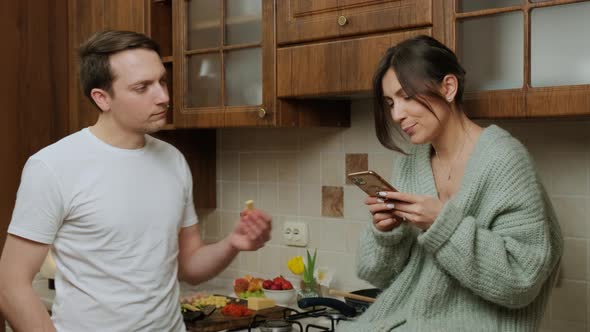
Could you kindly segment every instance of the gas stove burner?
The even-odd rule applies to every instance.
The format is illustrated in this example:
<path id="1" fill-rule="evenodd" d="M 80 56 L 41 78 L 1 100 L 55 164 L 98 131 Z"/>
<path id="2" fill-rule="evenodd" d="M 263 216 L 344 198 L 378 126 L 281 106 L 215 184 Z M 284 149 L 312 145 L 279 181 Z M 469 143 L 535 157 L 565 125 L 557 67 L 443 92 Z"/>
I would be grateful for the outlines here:
<path id="1" fill-rule="evenodd" d="M 255 316 L 249 327 L 248 331 L 255 331 L 252 329 L 257 327 L 260 332 L 286 332 L 303 331 L 303 326 L 299 322 L 287 319 L 266 319 L 262 316 Z M 297 325 L 297 329 L 293 328 Z"/>
<path id="2" fill-rule="evenodd" d="M 329 309 L 320 315 L 331 319 L 336 321 L 347 320 L 351 320 L 351 318 L 345 315 L 338 311 Z"/>
<path id="3" fill-rule="evenodd" d="M 292 331 L 292 323 L 282 320 L 267 320 L 260 325 L 259 328 L 264 332 L 268 331 L 269 332 L 288 332 Z"/>

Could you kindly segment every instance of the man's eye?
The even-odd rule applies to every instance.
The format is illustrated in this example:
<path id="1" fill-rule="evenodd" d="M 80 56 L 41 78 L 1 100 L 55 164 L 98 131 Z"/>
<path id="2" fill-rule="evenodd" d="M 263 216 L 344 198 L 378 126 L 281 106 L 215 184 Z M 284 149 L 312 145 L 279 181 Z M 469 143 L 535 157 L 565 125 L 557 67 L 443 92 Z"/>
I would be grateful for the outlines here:
<path id="1" fill-rule="evenodd" d="M 146 86 L 142 85 L 143 86 L 139 86 L 134 89 L 138 92 L 145 92 L 146 88 Z"/>

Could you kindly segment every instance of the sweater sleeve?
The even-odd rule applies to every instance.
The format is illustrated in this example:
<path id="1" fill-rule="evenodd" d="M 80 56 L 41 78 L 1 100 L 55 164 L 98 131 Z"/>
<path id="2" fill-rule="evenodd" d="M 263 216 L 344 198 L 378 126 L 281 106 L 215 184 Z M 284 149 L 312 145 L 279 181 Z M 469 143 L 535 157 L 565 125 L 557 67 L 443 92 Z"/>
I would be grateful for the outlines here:
<path id="1" fill-rule="evenodd" d="M 410 254 L 410 250 L 416 239 L 413 229 L 409 224 L 404 223 L 390 232 L 383 232 L 376 229 L 372 223 L 365 230 L 361 237 L 357 260 L 357 274 L 361 279 L 365 280 L 379 288 L 386 288 L 403 269 L 407 263 Z"/>
<path id="2" fill-rule="evenodd" d="M 493 181 L 486 180 L 490 185 L 482 184 L 477 195 L 470 200 L 477 202 L 466 205 L 480 207 L 471 213 L 467 212 L 452 200 L 446 203 L 443 209 L 429 230 L 418 236 L 419 243 L 432 253 L 439 264 L 462 285 L 488 301 L 510 308 L 520 308 L 528 305 L 534 300 L 553 271 L 562 254 L 562 238 L 551 204 L 526 155 L 514 154 L 498 167 Z"/>

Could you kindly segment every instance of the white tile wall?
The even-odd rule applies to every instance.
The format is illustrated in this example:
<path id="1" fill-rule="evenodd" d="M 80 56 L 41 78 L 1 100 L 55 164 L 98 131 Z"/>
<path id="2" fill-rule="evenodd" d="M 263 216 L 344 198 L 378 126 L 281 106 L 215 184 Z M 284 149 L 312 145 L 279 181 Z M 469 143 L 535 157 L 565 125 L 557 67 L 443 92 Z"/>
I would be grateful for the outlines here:
<path id="1" fill-rule="evenodd" d="M 318 265 L 330 267 L 337 271 L 333 286 L 349 290 L 370 286 L 356 278 L 352 262 L 355 258 L 358 236 L 369 218 L 362 202 L 365 195 L 352 185 L 345 185 L 344 172 L 344 157 L 346 153 L 368 153 L 370 168 L 387 177 L 392 175 L 393 154 L 381 146 L 375 137 L 371 102 L 360 100 L 353 103 L 352 128 L 274 129 L 236 129 L 218 130 L 218 148 L 219 171 L 217 181 L 220 199 L 218 213 L 210 214 L 204 221 L 207 237 L 218 238 L 229 231 L 246 199 L 257 198 L 256 205 L 270 212 L 274 219 L 273 239 L 265 248 L 255 253 L 242 254 L 222 276 L 230 278 L 247 273 L 270 278 L 280 273 L 293 277 L 284 264 L 291 256 L 305 253 L 305 249 L 283 246 L 281 237 L 282 223 L 286 220 L 302 221 L 308 224 L 310 231 L 309 248 L 318 248 Z M 542 331 L 590 331 L 588 322 L 590 314 L 590 265 L 588 261 L 590 253 L 590 216 L 590 120 L 528 120 L 524 121 L 503 121 L 495 123 L 508 130 L 525 144 L 531 153 L 554 204 L 565 236 L 565 250 L 561 283 L 552 296 Z M 321 184 L 344 186 L 344 218 L 321 218 Z M 480 122 L 487 127 L 490 122 Z M 344 261 L 352 264 L 340 264 Z M 211 224 L 218 223 L 220 227 Z"/>

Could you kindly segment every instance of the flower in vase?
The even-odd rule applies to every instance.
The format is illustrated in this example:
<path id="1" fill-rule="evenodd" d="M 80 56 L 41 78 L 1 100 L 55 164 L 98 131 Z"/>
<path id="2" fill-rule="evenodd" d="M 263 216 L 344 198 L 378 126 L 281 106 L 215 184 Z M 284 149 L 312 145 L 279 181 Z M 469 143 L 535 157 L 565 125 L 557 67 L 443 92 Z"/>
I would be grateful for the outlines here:
<path id="1" fill-rule="evenodd" d="M 306 263 L 304 261 L 302 256 L 294 256 L 287 262 L 287 266 L 291 272 L 297 275 L 302 275 L 303 282 L 307 283 L 311 283 L 315 281 L 314 275 L 315 269 L 315 265 L 317 254 L 317 250 L 314 250 L 313 256 L 307 251 Z"/>

